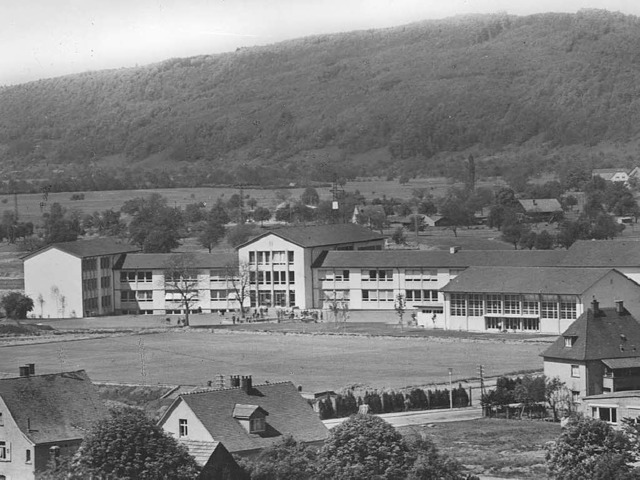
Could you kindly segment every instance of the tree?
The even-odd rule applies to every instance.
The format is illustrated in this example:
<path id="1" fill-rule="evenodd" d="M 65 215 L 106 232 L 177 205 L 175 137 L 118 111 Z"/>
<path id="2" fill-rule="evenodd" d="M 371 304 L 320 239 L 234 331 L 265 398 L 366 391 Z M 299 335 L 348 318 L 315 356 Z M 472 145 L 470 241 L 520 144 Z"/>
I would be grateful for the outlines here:
<path id="1" fill-rule="evenodd" d="M 127 407 L 119 409 L 113 409 L 108 417 L 96 423 L 84 439 L 78 453 L 78 466 L 91 474 L 95 478 L 116 478 L 126 480 L 155 480 L 162 479 L 191 480 L 197 476 L 199 468 L 195 460 L 189 454 L 187 449 L 166 433 L 141 410 Z"/>
<path id="2" fill-rule="evenodd" d="M 391 237 L 395 244 L 399 245 L 403 245 L 406 244 L 406 236 L 402 227 L 397 227 L 394 231 Z"/>
<path id="3" fill-rule="evenodd" d="M 183 218 L 179 209 L 168 207 L 166 198 L 155 193 L 145 198 L 139 198 L 126 202 L 121 211 L 132 214 L 134 217 L 129 226 L 129 234 L 131 242 L 141 247 L 145 253 L 167 253 L 179 246 L 180 230 L 183 226 Z"/>
<path id="4" fill-rule="evenodd" d="M 303 480 L 315 477 L 317 472 L 316 461 L 317 455 L 313 449 L 300 442 L 296 441 L 292 436 L 287 435 L 277 442 L 266 448 L 252 461 L 246 461 L 244 465 L 245 469 L 249 471 L 251 480 L 278 480 L 282 479 Z"/>
<path id="5" fill-rule="evenodd" d="M 560 410 L 570 414 L 573 410 L 573 401 L 571 391 L 567 388 L 565 383 L 560 380 L 558 376 L 551 378 L 545 378 L 545 398 L 552 411 L 554 421 L 558 421 Z"/>
<path id="6" fill-rule="evenodd" d="M 406 308 L 406 302 L 405 298 L 403 294 L 399 293 L 396 297 L 394 304 L 394 308 L 399 319 L 399 324 L 401 328 L 401 331 L 403 331 L 404 325 L 403 319 Z"/>
<path id="7" fill-rule="evenodd" d="M 227 230 L 226 238 L 228 243 L 234 248 L 244 243 L 251 238 L 257 235 L 256 227 L 249 224 L 240 224 Z"/>
<path id="8" fill-rule="evenodd" d="M 557 441 L 547 447 L 546 459 L 548 471 L 551 478 L 566 480 L 598 479 L 600 480 L 622 478 L 631 471 L 630 463 L 634 460 L 632 445 L 628 437 L 623 433 L 615 430 L 608 424 L 602 421 L 585 417 L 573 417 L 562 434 Z"/>
<path id="9" fill-rule="evenodd" d="M 465 193 L 452 188 L 441 202 L 440 211 L 443 217 L 445 217 L 448 225 L 451 229 L 457 238 L 457 230 L 459 227 L 468 225 L 472 222 L 473 212 L 469 211 L 466 201 L 467 197 Z"/>
<path id="10" fill-rule="evenodd" d="M 513 244 L 515 249 L 517 249 L 517 246 L 523 237 L 527 235 L 529 231 L 529 227 L 514 219 L 504 223 L 502 227 L 502 239 L 507 242 Z"/>
<path id="11" fill-rule="evenodd" d="M 260 225 L 263 226 L 264 221 L 268 221 L 271 217 L 272 216 L 271 212 L 268 208 L 260 206 L 260 207 L 255 208 L 253 212 L 253 219 L 256 221 L 260 222 Z"/>
<path id="12" fill-rule="evenodd" d="M 300 198 L 301 202 L 306 205 L 310 205 L 317 206 L 320 200 L 319 195 L 316 189 L 312 187 L 306 187 Z"/>
<path id="13" fill-rule="evenodd" d="M 421 434 L 420 437 L 414 439 L 408 442 L 409 451 L 414 458 L 413 463 L 406 476 L 406 480 L 429 480 L 433 479 L 446 480 L 478 480 L 478 477 L 468 475 L 464 474 L 462 466 L 456 461 L 447 456 L 440 454 L 432 441 L 427 438 L 425 434 Z"/>
<path id="14" fill-rule="evenodd" d="M 0 303 L 8 318 L 13 319 L 23 319 L 27 318 L 27 313 L 33 310 L 34 306 L 33 300 L 29 297 L 19 292 L 11 292 L 6 294 L 1 298 Z"/>
<path id="15" fill-rule="evenodd" d="M 204 224 L 204 225 L 198 236 L 198 241 L 203 247 L 207 248 L 210 254 L 213 248 L 225 237 L 226 231 L 225 225 L 210 217 Z"/>
<path id="16" fill-rule="evenodd" d="M 402 478 L 410 466 L 411 459 L 409 450 L 401 435 L 390 425 L 378 416 L 357 414 L 331 430 L 329 438 L 325 442 L 319 456 L 320 469 L 319 478 L 347 480 L 351 479 L 376 478 L 384 479 Z"/>
<path id="17" fill-rule="evenodd" d="M 164 267 L 165 289 L 168 293 L 173 295 L 172 301 L 179 303 L 184 308 L 185 314 L 184 325 L 189 327 L 189 316 L 191 308 L 198 302 L 198 265 L 194 254 L 190 253 L 171 254 Z"/>
<path id="18" fill-rule="evenodd" d="M 244 319 L 245 313 L 245 306 L 246 300 L 250 295 L 250 290 L 252 271 L 249 263 L 241 261 L 239 265 L 227 265 L 225 268 L 225 273 L 227 282 L 231 287 L 235 295 L 236 300 L 239 305 L 241 315 Z"/>
<path id="19" fill-rule="evenodd" d="M 53 243 L 73 241 L 77 240 L 78 234 L 79 233 L 78 228 L 68 217 L 67 219 L 66 210 L 58 203 L 53 203 L 49 212 L 43 213 L 45 236 L 45 243 L 49 244 Z"/>
<path id="20" fill-rule="evenodd" d="M 534 246 L 536 250 L 549 250 L 553 248 L 554 241 L 552 235 L 546 230 L 544 230 L 535 237 Z"/>

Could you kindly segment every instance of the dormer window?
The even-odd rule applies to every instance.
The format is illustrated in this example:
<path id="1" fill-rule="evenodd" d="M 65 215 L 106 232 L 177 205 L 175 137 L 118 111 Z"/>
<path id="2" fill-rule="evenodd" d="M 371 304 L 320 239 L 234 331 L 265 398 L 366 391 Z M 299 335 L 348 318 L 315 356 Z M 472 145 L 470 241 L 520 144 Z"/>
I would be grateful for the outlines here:
<path id="1" fill-rule="evenodd" d="M 574 345 L 576 338 L 575 336 L 564 336 L 564 346 L 568 348 L 570 348 Z"/>
<path id="2" fill-rule="evenodd" d="M 263 433 L 267 430 L 266 417 L 269 413 L 257 405 L 236 404 L 233 413 L 233 417 L 251 434 L 258 434 Z"/>

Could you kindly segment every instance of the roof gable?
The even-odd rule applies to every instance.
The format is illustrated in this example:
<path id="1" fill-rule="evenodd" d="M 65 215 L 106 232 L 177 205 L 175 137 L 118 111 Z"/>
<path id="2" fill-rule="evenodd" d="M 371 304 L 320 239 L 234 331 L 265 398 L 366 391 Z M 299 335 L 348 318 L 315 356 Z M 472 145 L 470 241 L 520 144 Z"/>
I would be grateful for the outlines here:
<path id="1" fill-rule="evenodd" d="M 97 239 L 83 240 L 50 244 L 40 249 L 30 253 L 21 258 L 25 260 L 33 257 L 52 249 L 56 249 L 77 257 L 82 258 L 97 256 L 111 255 L 123 253 L 136 252 L 140 250 L 140 248 L 129 244 L 119 243 L 111 239 L 102 238 Z"/>
<path id="2" fill-rule="evenodd" d="M 560 265 L 567 266 L 605 267 L 623 267 L 640 266 L 640 241 L 634 240 L 578 240 L 570 247 Z"/>
<path id="3" fill-rule="evenodd" d="M 528 293 L 580 295 L 610 272 L 623 275 L 613 269 L 601 268 L 591 268 L 569 269 L 557 267 L 528 267 L 525 272 L 524 268 L 505 267 L 470 267 L 461 273 L 440 290 L 445 292 L 486 293 Z"/>
<path id="4" fill-rule="evenodd" d="M 640 357 L 640 324 L 626 310 L 621 314 L 617 312 L 615 308 L 598 308 L 598 313 L 594 315 L 594 310 L 590 308 L 571 324 L 569 328 L 550 346 L 541 355 L 547 360 L 555 359 L 576 360 L 580 361 Z M 565 336 L 575 337 L 572 347 L 566 347 L 564 341 Z"/>
<path id="5" fill-rule="evenodd" d="M 127 254 L 123 262 L 117 265 L 115 269 L 121 269 L 125 270 L 132 269 L 165 269 L 173 256 L 181 255 L 180 251 L 173 253 L 137 253 Z M 187 253 L 193 260 L 194 269 L 222 268 L 228 266 L 237 266 L 238 260 L 236 254 L 222 254 L 216 253 L 212 254 L 195 252 L 197 253 Z"/>
<path id="6" fill-rule="evenodd" d="M 306 248 L 373 241 L 378 240 L 384 240 L 384 236 L 359 225 L 349 223 L 340 224 L 304 226 L 275 228 L 265 232 L 236 247 L 236 249 L 242 248 L 270 234 L 275 235 L 299 246 Z"/>
<path id="7" fill-rule="evenodd" d="M 107 409 L 99 398 L 97 391 L 84 370 L 70 372 L 3 379 L 0 380 L 0 394 L 17 426 L 32 442 L 36 444 L 83 438 L 92 425 L 107 414 Z"/>
<path id="8" fill-rule="evenodd" d="M 192 393 L 180 395 L 178 401 L 184 401 L 216 441 L 222 442 L 230 452 L 236 452 L 261 449 L 270 445 L 286 434 L 290 434 L 300 441 L 307 442 L 323 440 L 327 437 L 328 431 L 317 415 L 291 382 L 253 386 L 249 395 L 241 388 L 235 388 Z M 269 414 L 267 420 L 268 428 L 266 434 L 250 434 L 233 415 L 237 405 L 257 407 Z M 168 418 L 166 414 L 160 422 L 164 422 Z M 246 415 L 248 409 L 242 409 Z"/>
<path id="9" fill-rule="evenodd" d="M 472 266 L 511 266 L 515 267 L 536 266 L 555 266 L 566 255 L 566 251 L 558 250 L 541 251 L 531 250 L 464 250 L 452 253 L 447 250 L 383 250 L 379 251 L 330 251 L 319 261 L 315 262 L 314 266 L 326 268 L 369 267 L 399 267 L 432 268 L 441 267 L 464 268 Z"/>

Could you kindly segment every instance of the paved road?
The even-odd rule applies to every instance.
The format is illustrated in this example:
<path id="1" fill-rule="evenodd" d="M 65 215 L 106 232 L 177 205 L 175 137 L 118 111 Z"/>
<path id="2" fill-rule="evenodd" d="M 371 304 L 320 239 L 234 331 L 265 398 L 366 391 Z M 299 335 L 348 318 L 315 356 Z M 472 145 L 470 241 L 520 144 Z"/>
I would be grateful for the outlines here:
<path id="1" fill-rule="evenodd" d="M 450 410 L 429 410 L 384 414 L 378 415 L 395 427 L 409 426 L 414 425 L 423 425 L 427 424 L 471 420 L 483 417 L 480 407 L 470 407 Z M 324 420 L 323 423 L 330 429 L 346 420 L 346 418 L 334 419 Z"/>

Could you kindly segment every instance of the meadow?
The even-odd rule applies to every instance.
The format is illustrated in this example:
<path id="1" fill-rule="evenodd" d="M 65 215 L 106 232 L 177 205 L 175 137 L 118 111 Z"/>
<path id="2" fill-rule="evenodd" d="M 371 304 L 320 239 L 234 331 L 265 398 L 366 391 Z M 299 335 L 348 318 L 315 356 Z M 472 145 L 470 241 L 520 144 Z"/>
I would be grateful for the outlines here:
<path id="1" fill-rule="evenodd" d="M 189 203 L 203 202 L 210 206 L 219 198 L 226 199 L 239 192 L 239 188 L 229 187 L 196 187 L 192 188 L 181 188 L 76 192 L 84 194 L 84 200 L 71 200 L 73 193 L 67 192 L 49 193 L 46 199 L 39 193 L 17 195 L 19 216 L 22 221 L 40 222 L 43 214 L 54 203 L 59 203 L 67 209 L 76 209 L 82 213 L 91 213 L 108 209 L 119 210 L 126 201 L 138 197 L 148 196 L 153 193 L 158 193 L 167 198 L 169 205 L 182 208 Z M 406 200 L 410 199 L 415 188 L 424 188 L 435 197 L 442 196 L 452 183 L 443 178 L 416 178 L 403 185 L 396 180 L 372 179 L 348 182 L 344 187 L 345 191 L 354 192 L 358 190 L 369 201 L 377 197 L 381 198 L 385 196 Z M 282 189 L 267 189 L 245 188 L 244 194 L 256 199 L 259 205 L 272 209 L 281 201 L 277 199 L 277 192 Z M 0 195 L 0 210 L 14 210 L 14 195 Z M 329 186 L 316 188 L 322 200 L 330 200 L 332 196 Z M 285 189 L 290 193 L 292 198 L 299 198 L 304 189 L 293 187 Z M 478 186 L 491 186 L 490 182 L 480 182 Z"/>
<path id="2" fill-rule="evenodd" d="M 15 375 L 19 365 L 34 362 L 39 373 L 85 369 L 93 380 L 150 384 L 176 384 L 205 385 L 210 379 L 215 384 L 217 375 L 251 374 L 255 383 L 290 381 L 309 392 L 357 385 L 364 388 L 394 388 L 448 382 L 448 368 L 453 368 L 453 380 L 477 377 L 477 365 L 483 363 L 487 377 L 543 366 L 539 354 L 547 345 L 543 343 L 492 341 L 476 341 L 465 339 L 394 338 L 359 335 L 307 335 L 279 333 L 230 332 L 223 330 L 200 329 L 196 330 L 112 335 L 102 338 L 0 347 L 0 362 L 3 374 Z"/>

